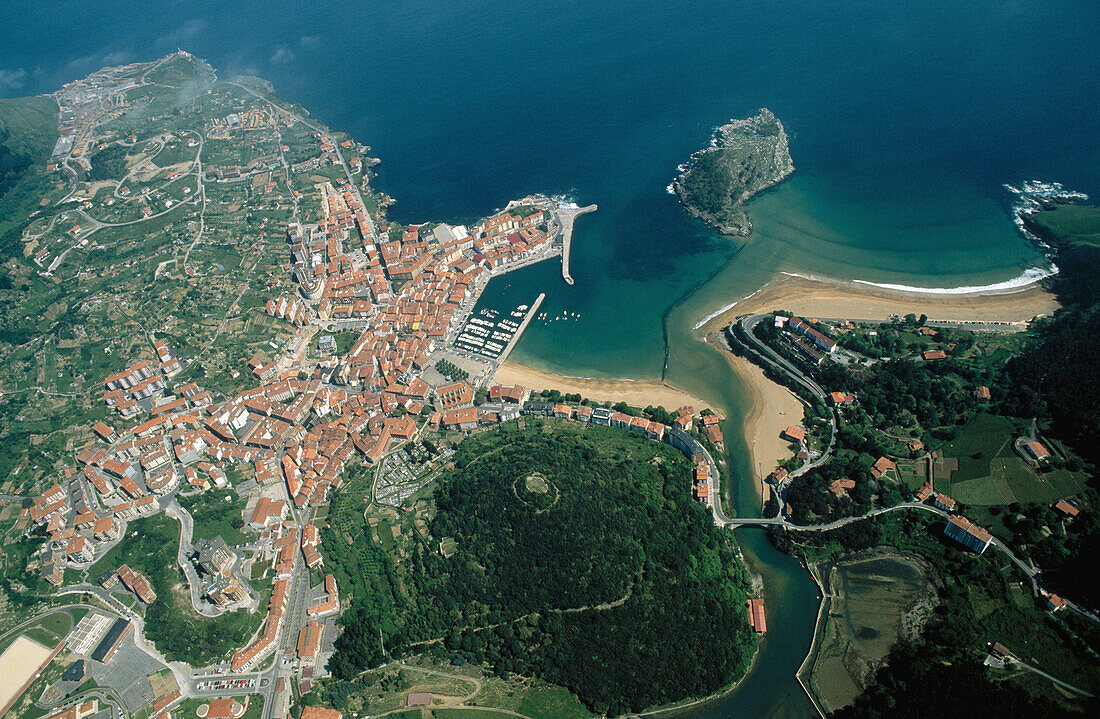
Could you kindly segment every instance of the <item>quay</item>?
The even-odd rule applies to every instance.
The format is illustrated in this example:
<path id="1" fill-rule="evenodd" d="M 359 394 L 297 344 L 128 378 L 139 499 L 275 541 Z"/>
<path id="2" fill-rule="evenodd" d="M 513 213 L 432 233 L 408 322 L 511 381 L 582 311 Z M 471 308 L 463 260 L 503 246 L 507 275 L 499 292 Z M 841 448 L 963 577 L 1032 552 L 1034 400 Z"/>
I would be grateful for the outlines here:
<path id="1" fill-rule="evenodd" d="M 504 363 L 539 308 L 545 298 L 545 293 L 540 293 L 528 311 L 520 325 L 503 351 L 495 361 L 495 365 L 494 372 Z"/>
<path id="2" fill-rule="evenodd" d="M 561 228 L 562 236 L 562 277 L 569 286 L 575 283 L 569 272 L 569 264 L 570 246 L 574 220 L 577 216 L 598 210 L 596 203 L 582 208 L 572 207 L 563 207 L 554 212 Z"/>

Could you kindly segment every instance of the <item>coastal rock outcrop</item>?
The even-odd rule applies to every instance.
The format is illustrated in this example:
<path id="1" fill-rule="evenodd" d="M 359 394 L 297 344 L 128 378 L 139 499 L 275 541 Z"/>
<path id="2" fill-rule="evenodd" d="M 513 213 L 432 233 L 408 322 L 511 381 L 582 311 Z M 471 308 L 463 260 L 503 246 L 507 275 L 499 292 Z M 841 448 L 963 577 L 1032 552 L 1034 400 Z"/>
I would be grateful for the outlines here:
<path id="1" fill-rule="evenodd" d="M 789 150 L 788 140 L 783 124 L 765 107 L 755 116 L 745 119 L 734 119 L 718 128 L 710 146 L 694 153 L 689 162 L 681 166 L 682 172 L 670 186 L 690 214 L 704 220 L 725 234 L 747 236 L 752 232 L 752 223 L 743 206 L 751 197 L 788 177 L 795 169 Z"/>

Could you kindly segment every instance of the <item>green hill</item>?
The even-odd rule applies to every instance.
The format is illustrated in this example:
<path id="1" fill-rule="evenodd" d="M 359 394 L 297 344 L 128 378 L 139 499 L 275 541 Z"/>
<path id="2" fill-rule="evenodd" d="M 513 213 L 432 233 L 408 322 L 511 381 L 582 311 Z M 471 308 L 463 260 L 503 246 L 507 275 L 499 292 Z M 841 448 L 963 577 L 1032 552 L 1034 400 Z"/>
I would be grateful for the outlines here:
<path id="1" fill-rule="evenodd" d="M 592 427 L 583 430 L 531 422 L 525 430 L 511 424 L 470 438 L 457 448 L 455 471 L 442 479 L 435 494 L 437 514 L 427 525 L 432 538 L 407 557 L 386 549 L 394 574 L 396 606 L 388 608 L 354 584 L 355 562 L 345 576 L 355 597 L 330 667 L 337 678 L 352 679 L 365 667 L 382 661 L 377 652 L 381 632 L 388 652 L 399 656 L 407 645 L 441 639 L 451 661 L 485 663 L 498 672 L 532 676 L 570 689 L 595 712 L 619 713 L 709 693 L 731 682 L 745 669 L 752 643 L 744 612 L 746 577 L 734 557 L 731 535 L 715 527 L 708 511 L 689 497 L 689 463 L 671 447 L 617 429 Z M 344 554 L 354 560 L 354 550 L 334 536 L 325 539 L 326 561 L 340 580 Z M 445 559 L 437 548 L 441 537 L 453 538 L 454 551 Z"/>

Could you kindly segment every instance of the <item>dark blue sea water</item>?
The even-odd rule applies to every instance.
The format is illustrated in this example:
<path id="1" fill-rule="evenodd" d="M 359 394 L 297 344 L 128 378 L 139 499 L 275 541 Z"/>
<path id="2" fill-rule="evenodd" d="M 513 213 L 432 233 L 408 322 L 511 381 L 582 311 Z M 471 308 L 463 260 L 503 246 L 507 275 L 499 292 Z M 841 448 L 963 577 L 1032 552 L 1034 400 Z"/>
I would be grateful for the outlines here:
<path id="1" fill-rule="evenodd" d="M 675 302 L 672 357 L 735 415 L 740 405 L 736 383 L 713 357 L 691 347 L 684 325 L 751 291 L 781 270 L 931 287 L 986 284 L 1011 279 L 1042 258 L 1011 227 L 1002 183 L 1031 178 L 1057 181 L 1100 197 L 1100 75 L 1100 4 L 1094 0 L 885 3 L 880 0 L 698 0 L 693 2 L 429 1 L 342 3 L 167 1 L 151 4 L 102 0 L 12 4 L 0 22 L 0 97 L 48 92 L 103 65 L 148 60 L 182 47 L 209 61 L 221 74 L 256 73 L 331 126 L 350 131 L 382 158 L 377 186 L 399 200 L 391 214 L 400 221 L 470 221 L 528 192 L 564 193 L 601 210 L 578 221 L 573 260 L 574 287 L 563 285 L 552 262 L 494 281 L 492 301 L 526 303 L 545 290 L 547 313 L 578 312 L 579 321 L 532 325 L 517 349 L 516 359 L 573 374 L 657 377 L 665 365 L 665 320 Z M 714 126 L 766 106 L 787 126 L 797 173 L 749 206 L 758 230 L 746 243 L 719 237 L 687 218 L 665 189 L 680 162 L 706 143 Z M 744 540 L 775 589 L 775 618 L 756 671 L 739 694 L 710 710 L 713 715 L 805 714 L 808 706 L 790 677 L 806 649 L 815 601 L 811 583 L 756 536 Z"/>

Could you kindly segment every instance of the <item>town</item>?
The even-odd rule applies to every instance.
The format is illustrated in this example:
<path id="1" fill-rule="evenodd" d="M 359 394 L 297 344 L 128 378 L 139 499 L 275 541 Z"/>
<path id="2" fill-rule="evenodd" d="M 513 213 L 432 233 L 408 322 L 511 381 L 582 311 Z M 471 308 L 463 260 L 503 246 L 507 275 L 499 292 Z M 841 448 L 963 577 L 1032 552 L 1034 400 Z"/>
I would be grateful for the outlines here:
<path id="1" fill-rule="evenodd" d="M 631 431 L 678 448 L 694 463 L 693 496 L 711 506 L 719 495 L 719 468 L 706 448 L 722 442 L 717 416 L 683 407 L 669 424 L 599 406 L 544 401 L 524 387 L 495 385 L 491 379 L 543 301 L 541 296 L 498 321 L 474 309 L 487 282 L 503 273 L 563 255 L 563 278 L 569 279 L 566 253 L 574 216 L 589 210 L 541 196 L 525 198 L 470 226 L 430 223 L 403 227 L 377 219 L 379 197 L 365 198 L 365 148 L 330 135 L 292 109 L 240 83 L 221 83 L 223 112 L 199 128 L 159 131 L 152 137 L 103 129 L 126 117 L 133 95 L 155 92 L 157 73 L 208 71 L 184 52 L 154 63 L 105 69 L 58 91 L 60 134 L 47 169 L 70 183 L 63 204 L 79 204 L 27 233 L 28 251 L 44 276 L 63 275 L 77 253 L 94 249 L 99 232 L 180 212 L 198 213 L 199 232 L 154 272 L 154 284 L 175 275 L 196 283 L 203 275 L 203 218 L 215 192 L 245 187 L 257 208 L 284 189 L 275 204 L 287 218 L 282 228 L 265 217 L 258 226 L 264 250 L 283 254 L 268 261 L 273 268 L 252 313 L 266 315 L 271 334 L 250 358 L 221 357 L 224 375 L 207 387 L 221 325 L 201 344 L 178 345 L 172 332 L 138 332 L 128 348 L 133 360 L 89 389 L 109 415 L 82 428 L 69 462 L 21 512 L 14 526 L 46 539 L 25 564 L 49 586 L 83 597 L 84 607 L 60 613 L 71 625 L 41 659 L 18 669 L 25 685 L 4 699 L 4 712 L 28 700 L 59 708 L 51 717 L 82 719 L 104 706 L 161 716 L 201 703 L 207 716 L 286 716 L 289 706 L 326 675 L 343 600 L 336 578 L 325 572 L 321 535 L 330 499 L 352 465 L 367 465 L 376 476 L 373 499 L 400 508 L 447 467 L 452 445 L 469 432 L 527 416 L 563 418 Z M 243 640 L 223 652 L 163 649 L 181 614 L 234 624 Z M 117 165 L 112 189 L 85 186 L 112 148 L 148 148 L 137 166 Z M 113 692 L 86 703 L 76 690 L 86 677 Z M 59 651 L 82 668 L 79 676 L 52 677 Z M 154 526 L 179 552 L 141 544 Z M 174 588 L 158 558 L 177 566 L 186 588 Z M 47 695 L 22 697 L 40 675 L 50 678 Z M 233 164 L 216 164 L 206 154 L 217 142 L 232 145 L 215 154 Z M 287 142 L 293 136 L 318 148 L 310 157 Z M 243 312 L 239 293 L 226 314 L 227 320 Z M 274 144 L 276 152 L 247 157 Z"/>

